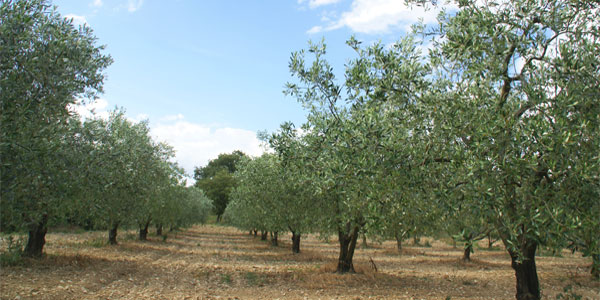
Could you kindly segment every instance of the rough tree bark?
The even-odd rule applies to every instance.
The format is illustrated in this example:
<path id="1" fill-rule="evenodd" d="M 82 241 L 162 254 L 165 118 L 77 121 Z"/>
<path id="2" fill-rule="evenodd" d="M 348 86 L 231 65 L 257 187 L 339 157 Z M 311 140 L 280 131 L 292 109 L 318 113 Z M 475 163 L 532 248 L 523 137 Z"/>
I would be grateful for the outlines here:
<path id="1" fill-rule="evenodd" d="M 118 244 L 116 239 L 117 237 L 117 232 L 119 224 L 117 223 L 116 223 L 112 225 L 112 226 L 109 230 L 109 244 L 114 245 Z"/>
<path id="2" fill-rule="evenodd" d="M 43 215 L 41 220 L 36 224 L 32 225 L 28 233 L 28 240 L 26 246 L 24 250 L 24 255 L 28 257 L 41 257 L 43 252 L 43 248 L 45 244 L 45 236 L 47 232 L 47 223 L 48 217 L 47 215 Z"/>
<path id="3" fill-rule="evenodd" d="M 470 261 L 470 255 L 473 249 L 473 243 L 474 235 L 475 234 L 471 233 L 465 238 L 467 239 L 464 245 L 464 251 L 462 260 L 466 262 Z"/>
<path id="4" fill-rule="evenodd" d="M 397 249 L 400 254 L 402 251 L 402 236 L 397 230 L 394 234 L 396 241 Z"/>
<path id="5" fill-rule="evenodd" d="M 353 266 L 353 256 L 356 246 L 358 236 L 360 228 L 359 226 L 355 226 L 349 233 L 346 233 L 341 230 L 338 230 L 338 234 L 340 247 L 340 251 L 336 273 L 355 273 L 355 270 Z"/>
<path id="6" fill-rule="evenodd" d="M 295 253 L 300 253 L 300 246 L 301 234 L 294 231 L 292 231 L 292 252 Z"/>
<path id="7" fill-rule="evenodd" d="M 470 260 L 470 255 L 472 251 L 472 244 L 466 243 L 465 244 L 464 251 L 462 260 L 466 262 L 469 262 Z"/>
<path id="8" fill-rule="evenodd" d="M 145 241 L 147 240 L 148 230 L 150 224 L 150 220 L 149 220 L 142 226 L 140 226 L 139 233 L 139 240 L 141 241 Z"/>
<path id="9" fill-rule="evenodd" d="M 537 242 L 528 240 L 521 245 L 520 250 L 522 253 L 522 260 L 519 259 L 518 253 L 512 250 L 508 249 L 511 259 L 511 267 L 515 270 L 516 278 L 516 285 L 517 289 L 516 298 L 518 300 L 537 300 L 541 299 L 539 283 L 535 262 L 535 255 L 537 248 Z M 509 248 L 507 244 L 507 248 Z"/>
<path id="10" fill-rule="evenodd" d="M 278 233 L 276 230 L 275 232 L 271 232 L 271 245 L 276 247 L 277 245 L 278 247 Z"/>

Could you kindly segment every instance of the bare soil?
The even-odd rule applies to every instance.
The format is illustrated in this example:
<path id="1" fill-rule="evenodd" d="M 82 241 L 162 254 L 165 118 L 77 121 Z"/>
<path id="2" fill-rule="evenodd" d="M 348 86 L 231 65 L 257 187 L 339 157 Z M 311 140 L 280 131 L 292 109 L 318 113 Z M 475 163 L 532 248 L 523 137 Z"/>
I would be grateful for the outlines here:
<path id="1" fill-rule="evenodd" d="M 301 254 L 291 254 L 291 235 L 280 235 L 280 243 L 278 247 L 230 227 L 205 225 L 170 234 L 167 240 L 152 235 L 147 242 L 136 241 L 134 231 L 119 234 L 120 244 L 116 246 L 105 246 L 106 232 L 66 233 L 51 233 L 47 235 L 46 254 L 42 259 L 25 261 L 21 266 L 5 267 L 0 268 L 0 299 L 372 299 L 514 299 L 515 280 L 509 257 L 503 249 L 487 250 L 477 249 L 469 263 L 461 262 L 462 250 L 444 242 L 428 239 L 421 239 L 421 243 L 430 242 L 431 248 L 407 244 L 400 255 L 393 241 L 370 242 L 369 247 L 357 249 L 354 260 L 357 274 L 335 274 L 338 247 L 337 240 L 323 241 L 314 236 L 302 236 Z M 536 260 L 544 299 L 556 299 L 565 286 L 572 286 L 572 291 L 586 299 L 600 299 L 600 282 L 592 279 L 589 273 L 591 260 L 566 251 L 559 257 L 539 256 Z M 0 248 L 4 250 L 7 246 L 4 241 Z"/>

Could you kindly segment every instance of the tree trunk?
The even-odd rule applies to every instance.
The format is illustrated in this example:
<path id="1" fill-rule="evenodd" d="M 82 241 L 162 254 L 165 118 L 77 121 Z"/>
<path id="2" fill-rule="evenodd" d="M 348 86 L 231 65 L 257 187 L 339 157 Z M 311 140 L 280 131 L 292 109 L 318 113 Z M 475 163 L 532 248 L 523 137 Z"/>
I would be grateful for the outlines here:
<path id="1" fill-rule="evenodd" d="M 360 228 L 357 225 L 351 232 L 347 234 L 339 230 L 338 233 L 340 247 L 340 251 L 337 268 L 336 272 L 341 274 L 346 273 L 355 273 L 355 270 L 353 266 L 353 256 Z"/>
<path id="2" fill-rule="evenodd" d="M 402 251 L 402 236 L 396 231 L 394 235 L 396 240 L 397 248 L 398 252 L 401 253 Z"/>
<path id="3" fill-rule="evenodd" d="M 488 239 L 488 249 L 492 249 L 493 245 L 495 242 L 495 241 L 492 237 L 492 236 L 490 231 L 487 235 Z"/>
<path id="4" fill-rule="evenodd" d="M 216 223 L 220 223 L 222 219 L 222 215 L 217 215 L 216 222 Z"/>
<path id="5" fill-rule="evenodd" d="M 162 236 L 163 232 L 163 225 L 161 224 L 157 224 L 156 227 L 156 235 L 158 236 Z"/>
<path id="6" fill-rule="evenodd" d="M 263 241 L 267 240 L 267 238 L 268 232 L 264 231 L 261 231 L 261 240 Z"/>
<path id="7" fill-rule="evenodd" d="M 537 247 L 537 243 L 533 241 L 526 241 L 525 245 L 521 246 L 521 250 L 523 255 L 523 260 L 519 261 L 517 253 L 513 251 L 509 250 L 509 253 L 511 257 L 511 267 L 515 270 L 517 291 L 516 296 L 516 300 L 537 300 L 541 299 L 540 293 L 539 282 L 536 269 L 535 260 L 535 254 Z"/>
<path id="8" fill-rule="evenodd" d="M 465 244 L 464 251 L 462 260 L 466 262 L 469 262 L 470 260 L 470 255 L 472 252 L 473 247 L 472 244 L 466 243 Z"/>
<path id="9" fill-rule="evenodd" d="M 146 241 L 147 239 L 148 230 L 150 222 L 149 219 L 144 226 L 145 227 L 140 227 L 139 232 L 139 240 L 142 241 Z"/>
<path id="10" fill-rule="evenodd" d="M 276 247 L 277 245 L 278 247 L 278 233 L 276 230 L 275 232 L 271 232 L 271 245 Z"/>
<path id="11" fill-rule="evenodd" d="M 295 253 L 300 253 L 300 246 L 301 234 L 296 232 L 292 231 L 292 252 Z"/>
<path id="12" fill-rule="evenodd" d="M 118 244 L 116 239 L 117 235 L 118 226 L 119 224 L 117 223 L 112 226 L 112 227 L 109 231 L 109 244 L 114 245 Z"/>
<path id="13" fill-rule="evenodd" d="M 254 237 L 257 237 L 257 234 L 258 230 L 254 229 L 256 230 L 253 230 Z"/>
<path id="14" fill-rule="evenodd" d="M 462 260 L 466 262 L 470 261 L 470 255 L 473 251 L 473 243 L 474 235 L 471 231 L 466 237 L 466 241 L 464 245 L 464 251 Z"/>
<path id="15" fill-rule="evenodd" d="M 27 244 L 24 250 L 24 256 L 31 257 L 41 257 L 43 252 L 43 248 L 45 243 L 45 236 L 47 232 L 47 219 L 48 219 L 47 215 L 44 215 L 38 224 L 32 225 L 29 231 Z"/>
<path id="16" fill-rule="evenodd" d="M 414 235 L 413 238 L 413 243 L 415 246 L 419 246 L 420 244 L 420 237 L 418 235 Z"/>
<path id="17" fill-rule="evenodd" d="M 368 248 L 368 244 L 366 236 L 366 235 L 363 231 L 362 236 L 362 247 L 363 249 L 367 249 Z"/>
<path id="18" fill-rule="evenodd" d="M 593 254 L 592 257 L 592 263 L 591 274 L 594 278 L 599 279 L 600 277 L 600 254 Z"/>

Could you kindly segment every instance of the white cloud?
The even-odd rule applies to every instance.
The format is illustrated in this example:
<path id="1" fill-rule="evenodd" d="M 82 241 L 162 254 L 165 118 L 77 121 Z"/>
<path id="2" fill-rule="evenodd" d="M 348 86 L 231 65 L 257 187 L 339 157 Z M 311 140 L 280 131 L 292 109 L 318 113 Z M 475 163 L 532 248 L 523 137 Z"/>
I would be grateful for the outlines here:
<path id="1" fill-rule="evenodd" d="M 264 152 L 261 147 L 261 143 L 256 136 L 256 132 L 243 129 L 225 127 L 221 128 L 217 128 L 201 124 L 193 123 L 180 119 L 167 122 L 160 122 L 156 124 L 151 124 L 151 132 L 157 141 L 163 141 L 174 147 L 176 154 L 176 159 L 181 166 L 185 169 L 188 174 L 193 174 L 194 167 L 206 165 L 210 159 L 215 159 L 220 153 L 229 153 L 235 150 L 240 150 L 245 153 L 252 156 L 259 156 Z"/>
<path id="2" fill-rule="evenodd" d="M 102 7 L 103 5 L 103 1 L 101 0 L 93 0 L 92 4 L 91 5 L 95 7 Z"/>
<path id="3" fill-rule="evenodd" d="M 167 115 L 161 118 L 160 120 L 163 121 L 172 121 L 183 120 L 185 118 L 183 114 L 177 114 L 175 115 Z"/>
<path id="4" fill-rule="evenodd" d="M 66 20 L 67 19 L 71 19 L 74 25 L 78 26 L 79 25 L 87 25 L 88 23 L 85 17 L 73 14 L 68 14 L 64 16 Z"/>
<path id="5" fill-rule="evenodd" d="M 370 34 L 387 33 L 394 29 L 399 29 L 408 30 L 411 25 L 421 20 L 427 24 L 435 23 L 437 15 L 441 9 L 441 5 L 433 7 L 428 10 L 420 6 L 407 6 L 404 1 L 394 0 L 354 0 L 349 11 L 343 12 L 339 18 L 331 22 L 326 26 L 316 26 L 310 29 L 307 33 L 315 33 L 334 30 L 344 27 L 348 27 L 355 32 Z"/>
<path id="6" fill-rule="evenodd" d="M 334 4 L 338 2 L 340 2 L 340 0 L 308 0 L 308 4 L 311 9 L 326 5 Z M 301 4 L 307 2 L 306 0 L 299 0 L 298 3 Z"/>
<path id="7" fill-rule="evenodd" d="M 309 34 L 315 34 L 323 31 L 323 27 L 318 25 L 313 27 L 306 32 Z"/>
<path id="8" fill-rule="evenodd" d="M 143 114 L 139 114 L 134 117 L 127 117 L 128 120 L 134 123 L 138 123 L 142 121 L 147 120 L 149 119 L 149 115 L 145 114 L 141 113 Z"/>
<path id="9" fill-rule="evenodd" d="M 127 10 L 130 12 L 134 12 L 138 10 L 142 7 L 143 3 L 143 0 L 128 0 L 127 6 Z"/>

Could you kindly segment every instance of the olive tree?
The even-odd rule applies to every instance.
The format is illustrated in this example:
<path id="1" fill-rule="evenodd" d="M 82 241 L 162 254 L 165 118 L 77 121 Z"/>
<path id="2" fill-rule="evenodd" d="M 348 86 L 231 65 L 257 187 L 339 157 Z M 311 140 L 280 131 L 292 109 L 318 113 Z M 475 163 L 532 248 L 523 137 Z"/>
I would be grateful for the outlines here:
<path id="1" fill-rule="evenodd" d="M 352 260 L 359 232 L 365 228 L 370 231 L 380 233 L 391 226 L 384 214 L 397 201 L 408 201 L 418 197 L 423 201 L 418 204 L 426 210 L 433 197 L 419 197 L 426 188 L 423 184 L 415 185 L 415 189 L 407 188 L 409 182 L 417 183 L 425 180 L 420 170 L 426 169 L 433 160 L 421 159 L 431 146 L 426 143 L 428 116 L 416 100 L 426 89 L 428 82 L 425 78 L 428 68 L 421 60 L 418 50 L 410 38 L 395 45 L 388 51 L 380 44 L 364 48 L 353 38 L 347 42 L 357 53 L 358 57 L 347 64 L 345 82 L 337 84 L 332 68 L 324 58 L 326 51 L 325 43 L 311 44 L 308 51 L 314 55 L 311 62 L 306 62 L 304 50 L 292 54 L 290 70 L 300 83 L 288 83 L 286 93 L 295 97 L 309 110 L 308 121 L 303 127 L 307 133 L 304 137 L 306 156 L 305 163 L 310 170 L 318 192 L 314 199 L 324 215 L 317 229 L 323 232 L 337 232 L 340 245 L 340 252 L 337 271 L 341 273 L 354 271 Z"/>
<path id="2" fill-rule="evenodd" d="M 272 233 L 272 243 L 277 246 L 277 233 L 286 229 L 283 220 L 283 209 L 284 201 L 281 199 L 286 195 L 282 188 L 282 179 L 279 175 L 279 167 L 277 159 L 273 154 L 264 154 L 256 159 L 246 159 L 241 161 L 235 174 L 235 178 L 238 183 L 232 195 L 232 200 L 237 203 L 232 208 L 228 214 L 232 222 L 240 227 L 247 229 L 259 229 L 259 230 Z M 255 219 L 249 222 L 242 218 L 248 218 Z M 255 225 L 252 227 L 246 227 L 249 225 Z"/>
<path id="3" fill-rule="evenodd" d="M 98 225 L 109 228 L 109 244 L 116 244 L 117 231 L 120 225 L 132 225 L 133 217 L 139 209 L 144 209 L 146 197 L 152 197 L 156 186 L 152 179 L 152 167 L 160 167 L 156 155 L 156 148 L 149 134 L 149 128 L 147 122 L 133 123 L 126 118 L 123 110 L 116 110 L 111 112 L 107 121 L 101 118 L 86 121 L 84 125 L 85 133 L 89 143 L 93 149 L 88 157 L 87 169 L 88 175 L 86 185 L 89 189 L 88 197 L 92 219 L 100 224 Z"/>
<path id="4" fill-rule="evenodd" d="M 96 39 L 90 28 L 84 25 L 76 28 L 45 1 L 41 0 L 9 1 L 0 2 L 0 85 L 0 118 L 1 188 L 0 207 L 2 211 L 2 231 L 25 230 L 30 234 L 24 253 L 29 256 L 41 256 L 43 249 L 48 223 L 65 212 L 66 202 L 74 198 L 66 196 L 77 183 L 72 180 L 76 163 L 69 161 L 71 154 L 79 153 L 68 148 L 68 140 L 74 138 L 68 129 L 69 112 L 68 105 L 73 104 L 80 98 L 92 99 L 101 91 L 104 77 L 102 72 L 112 61 L 110 57 L 102 53 L 103 47 L 96 44 Z"/>
<path id="5" fill-rule="evenodd" d="M 440 16 L 440 25 L 429 32 L 435 36 L 429 59 L 435 70 L 434 75 L 440 91 L 434 106 L 437 137 L 447 136 L 445 145 L 464 176 L 454 178 L 455 186 L 467 197 L 455 198 L 454 204 L 473 206 L 494 225 L 510 256 L 516 277 L 517 299 L 537 299 L 541 297 L 535 262 L 536 249 L 542 244 L 562 244 L 549 239 L 563 239 L 572 233 L 593 236 L 587 255 L 598 255 L 598 193 L 600 166 L 598 155 L 600 147 L 600 29 L 594 20 L 600 19 L 599 3 L 592 1 L 522 1 L 459 1 L 456 12 Z"/>

